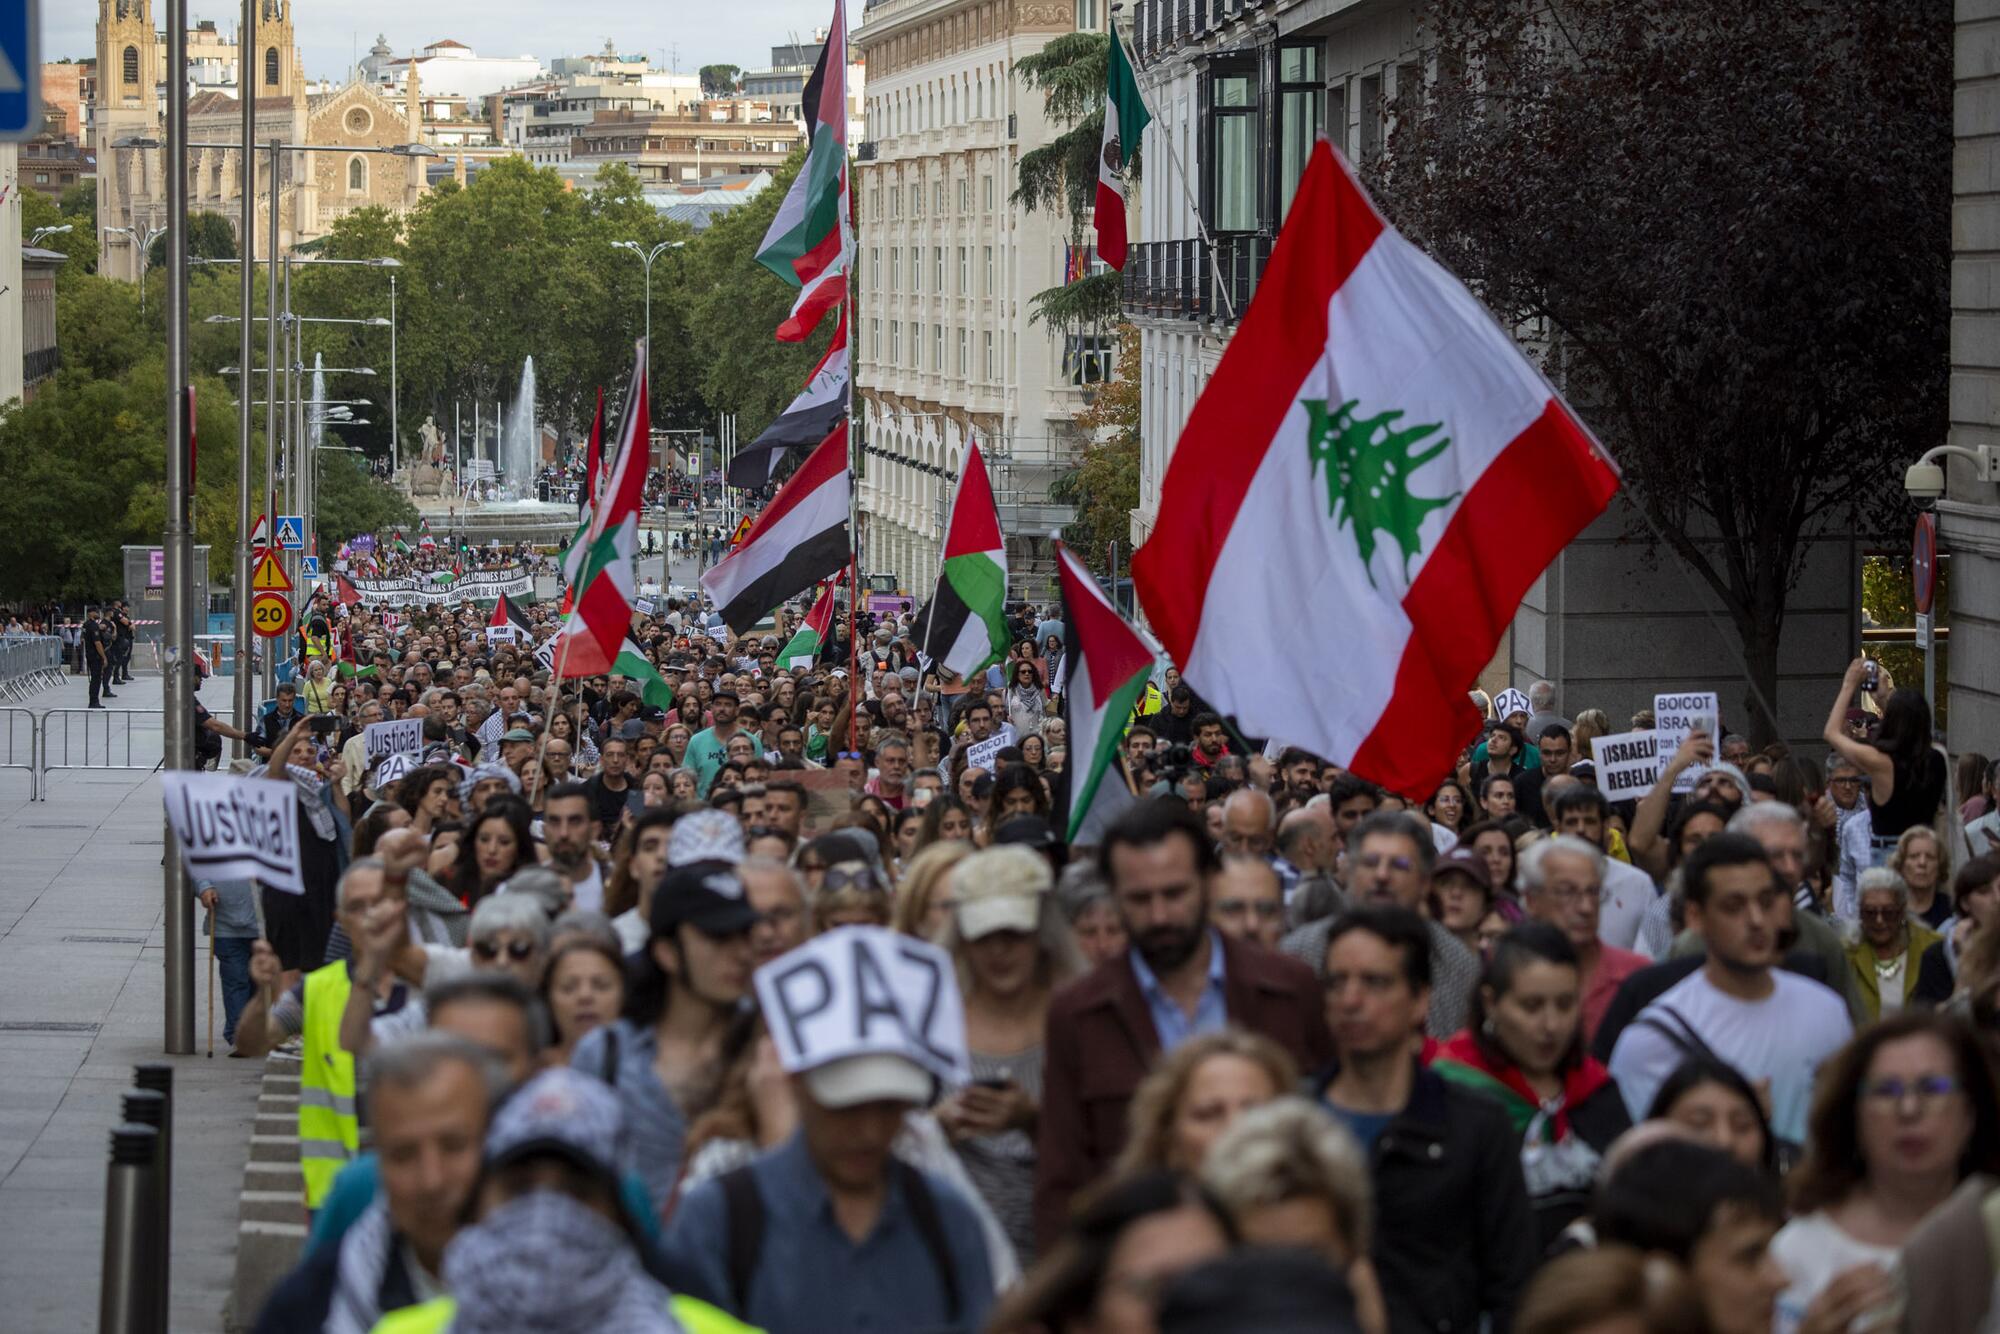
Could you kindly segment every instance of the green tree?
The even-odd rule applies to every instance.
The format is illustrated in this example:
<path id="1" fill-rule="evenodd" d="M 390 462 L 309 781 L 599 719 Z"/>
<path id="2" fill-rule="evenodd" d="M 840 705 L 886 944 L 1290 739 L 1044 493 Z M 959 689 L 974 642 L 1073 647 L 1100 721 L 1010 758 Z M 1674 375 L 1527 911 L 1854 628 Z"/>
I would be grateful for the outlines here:
<path id="1" fill-rule="evenodd" d="M 1553 373 L 1606 441 L 1650 527 L 1727 609 L 1759 693 L 1778 708 L 1778 667 L 1788 599 L 1816 535 L 1901 531 L 1908 516 L 1895 468 L 1946 434 L 1949 349 L 1952 12 L 1944 5 L 1844 5 L 1817 0 L 1565 0 L 1559 8 L 1501 0 L 1432 0 L 1424 42 L 1438 53 L 1435 78 L 1400 95 L 1383 157 L 1365 167 L 1406 234 L 1470 283 L 1505 326 L 1538 331 Z M 1739 711 L 1760 741 L 1777 730 L 1753 694 Z"/>
<path id="2" fill-rule="evenodd" d="M 191 259 L 236 259 L 235 233 L 229 219 L 218 213 L 199 211 L 189 214 L 187 229 L 187 252 Z M 154 240 L 148 251 L 147 263 L 149 271 L 159 269 L 165 264 L 167 236 L 163 234 Z"/>
<path id="3" fill-rule="evenodd" d="M 723 97 L 734 93 L 740 85 L 741 68 L 735 64 L 720 63 L 701 66 L 699 72 L 700 86 L 704 95 L 710 97 Z"/>
<path id="4" fill-rule="evenodd" d="M 355 455 L 336 451 L 321 451 L 316 532 L 321 552 L 333 552 L 340 543 L 359 533 L 376 532 L 398 527 L 413 528 L 417 521 L 416 509 L 400 492 L 374 479 L 365 471 Z"/>
<path id="5" fill-rule="evenodd" d="M 41 229 L 68 226 L 70 231 L 46 234 L 37 244 L 44 249 L 61 252 L 69 257 L 69 262 L 59 271 L 62 279 L 95 272 L 99 248 L 93 220 L 65 213 L 56 203 L 37 190 L 22 191 L 22 219 L 21 238 L 24 244 Z"/>
<path id="6" fill-rule="evenodd" d="M 97 189 L 95 178 L 78 181 L 64 191 L 60 200 L 60 211 L 66 218 L 85 218 L 94 228 L 96 216 Z"/>
<path id="7" fill-rule="evenodd" d="M 1076 517 L 1065 527 L 1065 540 L 1094 572 L 1110 576 L 1109 555 L 1112 542 L 1129 549 L 1132 511 L 1139 505 L 1141 360 L 1137 327 L 1123 323 L 1118 327 L 1119 349 L 1116 378 L 1098 388 L 1097 397 L 1075 422 L 1098 441 L 1086 449 L 1078 464 L 1049 487 L 1052 500 L 1075 507 Z"/>
<path id="8" fill-rule="evenodd" d="M 1020 154 L 1014 202 L 1031 212 L 1042 208 L 1065 216 L 1071 245 L 1085 245 L 1098 174 L 1110 38 L 1106 33 L 1076 32 L 1055 37 L 1038 53 L 1017 58 L 1015 70 L 1029 88 L 1043 92 L 1045 113 L 1061 131 L 1048 144 Z M 1032 316 L 1066 332 L 1116 319 L 1120 306 L 1119 274 L 1109 270 L 1034 294 L 1030 302 Z M 1128 170 L 1136 180 L 1141 161 L 1135 155 Z"/>

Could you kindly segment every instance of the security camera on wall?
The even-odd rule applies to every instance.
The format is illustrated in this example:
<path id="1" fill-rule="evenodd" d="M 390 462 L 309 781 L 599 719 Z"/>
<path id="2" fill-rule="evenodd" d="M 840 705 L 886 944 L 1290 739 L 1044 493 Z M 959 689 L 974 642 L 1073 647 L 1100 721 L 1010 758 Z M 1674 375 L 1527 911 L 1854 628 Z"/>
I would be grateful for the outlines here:
<path id="1" fill-rule="evenodd" d="M 1944 470 L 1939 464 L 1928 462 L 1918 462 L 1907 469 L 1904 480 L 1904 488 L 1913 501 L 1921 506 L 1928 507 L 1942 497 L 1945 491 L 1946 482 Z"/>

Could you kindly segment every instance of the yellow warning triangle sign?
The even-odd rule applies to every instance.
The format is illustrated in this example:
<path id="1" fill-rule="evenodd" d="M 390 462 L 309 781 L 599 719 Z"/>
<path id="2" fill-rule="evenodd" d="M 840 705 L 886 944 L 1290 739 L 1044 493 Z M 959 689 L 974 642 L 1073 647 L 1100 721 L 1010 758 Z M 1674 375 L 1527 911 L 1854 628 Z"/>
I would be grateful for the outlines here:
<path id="1" fill-rule="evenodd" d="M 252 581 L 253 591 L 290 592 L 293 586 L 278 559 L 267 550 L 257 565 Z"/>

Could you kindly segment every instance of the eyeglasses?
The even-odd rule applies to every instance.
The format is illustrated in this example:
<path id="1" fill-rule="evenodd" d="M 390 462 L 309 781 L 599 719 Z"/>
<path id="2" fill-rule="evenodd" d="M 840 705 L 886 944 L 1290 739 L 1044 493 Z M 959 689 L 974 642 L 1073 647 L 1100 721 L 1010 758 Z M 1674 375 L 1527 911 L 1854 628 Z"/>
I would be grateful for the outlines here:
<path id="1" fill-rule="evenodd" d="M 836 760 L 848 760 L 865 761 L 865 755 L 859 751 L 840 751 L 835 754 Z"/>
<path id="2" fill-rule="evenodd" d="M 476 958 L 486 962 L 498 961 L 503 952 L 503 946 L 492 941 L 481 940 L 472 942 L 470 949 Z M 504 952 L 508 958 L 516 962 L 526 961 L 535 951 L 535 945 L 530 941 L 516 939 L 505 942 Z"/>
<path id="3" fill-rule="evenodd" d="M 1367 869 L 1379 869 L 1385 865 L 1399 872 L 1407 872 L 1413 869 L 1415 865 L 1414 861 L 1406 856 L 1375 853 L 1361 857 L 1358 864 Z"/>
<path id="4" fill-rule="evenodd" d="M 1914 1101 L 1918 1111 L 1924 1112 L 1961 1091 L 1963 1086 L 1957 1077 L 1949 1075 L 1928 1075 L 1909 1081 L 1894 1077 L 1870 1081 L 1862 1087 L 1861 1098 L 1864 1105 L 1884 1110 L 1901 1111 L 1907 1101 Z"/>
<path id="5" fill-rule="evenodd" d="M 828 868 L 822 883 L 822 892 L 834 892 L 850 888 L 877 893 L 886 892 L 886 887 L 881 884 L 872 869 L 863 864 L 856 863 L 852 865 L 840 865 Z"/>
<path id="6" fill-rule="evenodd" d="M 1869 908 L 1865 907 L 1859 910 L 1860 919 L 1874 921 L 1894 921 L 1905 915 L 1904 910 L 1895 907 L 1883 908 Z"/>

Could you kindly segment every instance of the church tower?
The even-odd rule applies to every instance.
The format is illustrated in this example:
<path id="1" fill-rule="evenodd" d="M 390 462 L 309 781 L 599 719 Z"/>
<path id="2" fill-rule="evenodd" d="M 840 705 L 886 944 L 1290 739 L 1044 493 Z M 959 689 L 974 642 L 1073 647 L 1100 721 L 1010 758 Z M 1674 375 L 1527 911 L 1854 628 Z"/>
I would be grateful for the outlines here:
<path id="1" fill-rule="evenodd" d="M 139 234 L 163 221 L 163 211 L 145 202 L 158 198 L 162 159 L 160 149 L 113 148 L 115 141 L 127 138 L 158 138 L 164 133 L 160 115 L 160 43 L 151 12 L 151 0 L 100 0 L 97 33 L 97 84 L 93 110 L 93 145 L 98 164 L 99 228 L 133 228 Z M 100 232 L 104 247 L 99 269 L 107 275 L 135 281 L 139 272 L 139 248 L 131 234 Z"/>
<path id="2" fill-rule="evenodd" d="M 260 103 L 275 98 L 290 102 L 302 100 L 303 84 L 292 20 L 290 0 L 260 0 L 256 34 L 256 51 L 250 65 L 254 79 L 255 96 Z"/>

